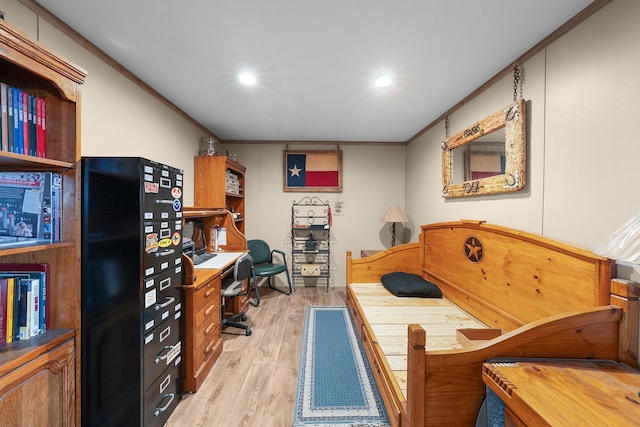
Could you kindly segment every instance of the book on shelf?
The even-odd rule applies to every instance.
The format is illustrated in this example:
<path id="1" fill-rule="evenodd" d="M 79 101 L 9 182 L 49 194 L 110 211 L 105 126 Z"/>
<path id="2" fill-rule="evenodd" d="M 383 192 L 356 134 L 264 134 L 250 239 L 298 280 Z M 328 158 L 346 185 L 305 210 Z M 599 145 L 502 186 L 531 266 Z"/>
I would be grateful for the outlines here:
<path id="1" fill-rule="evenodd" d="M 36 97 L 36 137 L 37 155 L 42 158 L 46 157 L 46 124 L 45 115 L 46 111 L 44 99 Z"/>
<path id="2" fill-rule="evenodd" d="M 5 151 L 9 151 L 8 144 L 8 122 L 7 99 L 6 84 L 1 82 L 0 83 L 0 95 L 1 115 L 0 122 L 1 130 L 0 134 L 1 142 L 1 149 Z"/>
<path id="3" fill-rule="evenodd" d="M 23 131 L 22 135 L 23 141 L 23 154 L 27 155 L 31 155 L 30 151 L 29 140 L 29 107 L 30 109 L 29 100 L 29 95 L 26 91 L 21 91 L 22 99 L 23 114 L 22 116 L 23 120 L 22 125 Z"/>
<path id="4" fill-rule="evenodd" d="M 7 147 L 9 152 L 14 152 L 14 134 L 13 129 L 14 125 L 13 100 L 13 92 L 10 86 L 5 85 L 4 89 L 5 89 L 7 100 Z"/>
<path id="5" fill-rule="evenodd" d="M 2 82 L 0 82 L 0 98 L 2 115 L 0 122 L 0 150 L 38 157 L 46 158 L 46 123 L 45 119 L 46 109 L 46 104 L 45 100 L 33 94 Z"/>
<path id="6" fill-rule="evenodd" d="M 20 308 L 18 313 L 18 317 L 20 325 L 19 334 L 19 340 L 26 340 L 40 333 L 39 326 L 39 280 L 23 277 L 19 277 L 20 301 Z"/>
<path id="7" fill-rule="evenodd" d="M 53 242 L 58 242 L 62 241 L 62 221 L 63 203 L 62 199 L 63 193 L 63 180 L 61 174 L 54 173 L 51 177 L 51 204 L 52 208 L 51 213 L 51 219 L 52 223 L 50 227 L 50 230 L 52 234 L 51 238 Z M 46 223 L 45 228 L 46 230 Z"/>
<path id="8" fill-rule="evenodd" d="M 5 322 L 6 328 L 4 332 L 5 342 L 11 342 L 17 340 L 24 340 L 36 335 L 43 333 L 48 329 L 47 302 L 47 296 L 49 292 L 49 264 L 17 264 L 0 264 L 0 285 L 7 281 L 7 290 L 5 300 L 6 313 Z"/>
<path id="9" fill-rule="evenodd" d="M 14 151 L 19 154 L 24 154 L 24 139 L 23 118 L 23 114 L 22 91 L 16 87 L 12 88 L 13 92 L 14 110 Z"/>
<path id="10" fill-rule="evenodd" d="M 9 96 L 9 103 L 8 108 L 11 109 L 11 120 L 9 132 L 11 133 L 10 142 L 11 140 L 10 151 L 16 153 L 20 153 L 17 149 L 17 144 L 19 141 L 19 136 L 17 140 L 16 139 L 18 132 L 18 117 L 17 94 L 16 90 L 12 86 L 7 86 L 7 92 Z"/>
<path id="11" fill-rule="evenodd" d="M 9 302 L 8 297 L 8 278 L 0 278 L 0 346 L 5 345 L 7 341 L 7 321 L 9 313 L 8 312 L 8 306 Z"/>
<path id="12" fill-rule="evenodd" d="M 12 277 L 8 277 L 7 297 L 6 314 L 5 320 L 6 326 L 6 343 L 9 343 L 13 341 L 14 313 L 14 280 Z"/>
<path id="13" fill-rule="evenodd" d="M 35 172 L 0 172 L 0 248 L 20 245 L 49 243 L 61 241 L 62 197 L 62 177 L 59 173 L 47 172 Z"/>
<path id="14" fill-rule="evenodd" d="M 38 157 L 37 142 L 36 114 L 36 96 L 29 94 L 27 95 L 28 105 L 28 137 L 29 155 L 36 157 Z"/>

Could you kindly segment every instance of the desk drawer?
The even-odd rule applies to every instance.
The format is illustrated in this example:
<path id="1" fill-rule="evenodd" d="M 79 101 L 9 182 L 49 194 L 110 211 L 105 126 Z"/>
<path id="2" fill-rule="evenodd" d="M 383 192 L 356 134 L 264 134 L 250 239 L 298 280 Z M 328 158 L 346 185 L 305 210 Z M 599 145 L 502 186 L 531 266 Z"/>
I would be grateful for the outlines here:
<path id="1" fill-rule="evenodd" d="M 213 301 L 211 303 L 205 306 L 196 313 L 195 321 L 196 329 L 198 329 L 206 323 L 211 323 L 212 321 L 216 321 L 221 324 L 221 315 L 220 304 Z"/>
<path id="2" fill-rule="evenodd" d="M 212 318 L 210 320 L 204 323 L 198 327 L 195 333 L 195 349 L 198 349 L 207 343 L 216 339 L 220 337 L 220 321 L 216 319 Z M 219 313 L 219 309 L 216 311 Z"/>
<path id="3" fill-rule="evenodd" d="M 194 355 L 194 366 L 198 369 L 216 350 L 216 348 L 220 346 L 221 342 L 221 338 L 220 327 L 217 327 L 215 331 L 211 334 L 209 338 L 204 341 L 202 346 L 196 349 Z"/>
<path id="4" fill-rule="evenodd" d="M 195 304 L 194 311 L 196 312 L 200 311 L 203 307 L 207 305 L 214 304 L 220 305 L 220 279 L 215 279 L 210 281 L 204 285 L 195 292 Z"/>

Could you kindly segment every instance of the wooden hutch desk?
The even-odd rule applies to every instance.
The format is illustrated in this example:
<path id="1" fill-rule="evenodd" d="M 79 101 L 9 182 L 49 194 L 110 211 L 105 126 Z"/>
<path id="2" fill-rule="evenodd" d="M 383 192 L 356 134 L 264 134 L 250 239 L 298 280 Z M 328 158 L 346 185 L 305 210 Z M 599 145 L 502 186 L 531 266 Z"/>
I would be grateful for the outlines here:
<path id="1" fill-rule="evenodd" d="M 183 255 L 183 265 L 184 269 L 183 282 L 185 313 L 184 347 L 185 376 L 183 387 L 183 392 L 196 392 L 210 371 L 222 351 L 223 343 L 221 332 L 221 302 L 220 287 L 222 278 L 233 271 L 229 268 L 237 258 L 247 251 L 246 237 L 236 229 L 232 214 L 224 209 L 210 209 L 185 207 L 183 211 L 185 222 L 195 220 L 202 221 L 204 230 L 209 230 L 213 227 L 227 227 L 227 245 L 221 247 L 224 255 L 230 252 L 235 256 L 224 258 L 224 262 L 214 268 L 196 268 L 188 256 Z M 248 311 L 248 296 L 234 298 L 234 311 L 239 310 Z M 208 253 L 213 250 L 209 246 Z"/>

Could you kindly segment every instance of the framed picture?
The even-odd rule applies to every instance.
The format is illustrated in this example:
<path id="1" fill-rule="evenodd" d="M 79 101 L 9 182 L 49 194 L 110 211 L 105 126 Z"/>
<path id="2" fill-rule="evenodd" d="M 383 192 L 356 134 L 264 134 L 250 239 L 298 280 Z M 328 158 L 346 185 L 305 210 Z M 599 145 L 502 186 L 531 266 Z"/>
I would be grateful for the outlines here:
<path id="1" fill-rule="evenodd" d="M 304 150 L 302 151 L 283 151 L 283 163 L 284 167 L 283 176 L 283 190 L 286 192 L 333 192 L 338 193 L 342 192 L 342 150 Z"/>

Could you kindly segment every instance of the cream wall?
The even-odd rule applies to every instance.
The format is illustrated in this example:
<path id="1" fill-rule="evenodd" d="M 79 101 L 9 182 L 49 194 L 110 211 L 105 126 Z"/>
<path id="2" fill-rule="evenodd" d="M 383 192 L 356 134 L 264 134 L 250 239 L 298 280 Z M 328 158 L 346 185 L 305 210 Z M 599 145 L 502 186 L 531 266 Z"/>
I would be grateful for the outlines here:
<path id="1" fill-rule="evenodd" d="M 344 253 L 349 248 L 358 257 L 360 249 L 381 249 L 390 245 L 389 227 L 379 220 L 390 205 L 402 206 L 410 218 L 403 241 L 417 241 L 420 224 L 466 218 L 479 219 L 533 232 L 592 249 L 640 208 L 640 200 L 635 194 L 640 178 L 636 171 L 640 152 L 635 126 L 640 85 L 634 77 L 640 65 L 640 29 L 633 20 L 640 15 L 640 2 L 632 0 L 615 0 L 522 65 L 528 124 L 528 184 L 524 191 L 513 194 L 446 200 L 441 197 L 441 142 L 444 137 L 444 124 L 440 123 L 407 146 L 344 146 L 344 193 L 316 194 L 333 205 L 338 200 L 344 201 L 343 214 L 334 216 L 333 238 L 333 284 L 344 284 Z M 125 78 L 15 0 L 0 0 L 0 10 L 5 12 L 7 21 L 88 71 L 87 81 L 82 90 L 82 155 L 144 156 L 185 170 L 185 205 L 193 203 L 193 160 L 202 131 Z M 260 237 L 288 251 L 291 202 L 306 194 L 282 192 L 282 145 L 225 144 L 224 148 L 235 154 L 247 168 L 246 233 L 248 238 Z M 512 79 L 509 75 L 450 116 L 451 135 L 513 101 Z M 295 149 L 332 149 L 336 147 L 300 146 Z"/>
<path id="2" fill-rule="evenodd" d="M 82 87 L 81 122 L 82 156 L 141 156 L 184 169 L 184 205 L 193 205 L 193 156 L 197 154 L 199 141 L 202 131 L 119 73 L 16 0 L 0 0 L 0 7 L 8 22 L 87 71 L 87 79 Z M 335 213 L 332 234 L 333 251 L 331 284 L 344 285 L 345 271 L 345 251 L 350 248 L 357 257 L 361 249 L 382 249 L 391 245 L 389 226 L 379 221 L 390 205 L 404 206 L 404 146 L 369 146 L 365 147 L 343 146 L 345 191 L 340 194 L 314 194 L 333 204 L 339 200 L 345 201 L 342 214 Z M 290 231 L 291 203 L 307 194 L 282 192 L 282 152 L 285 147 L 276 145 L 225 145 L 223 149 L 237 154 L 241 163 L 247 167 L 246 186 L 246 233 L 248 238 L 262 237 L 275 247 L 290 251 Z M 296 149 L 335 149 L 335 146 L 303 146 L 295 145 Z"/>
<path id="3" fill-rule="evenodd" d="M 246 235 L 247 239 L 260 238 L 267 241 L 272 248 L 278 248 L 290 255 L 290 242 L 291 208 L 293 201 L 306 196 L 316 196 L 332 205 L 333 223 L 331 233 L 332 247 L 331 278 L 330 285 L 345 286 L 345 252 L 350 249 L 357 258 L 361 249 L 383 249 L 390 246 L 390 227 L 380 220 L 391 205 L 405 206 L 404 190 L 405 146 L 364 146 L 346 145 L 339 147 L 343 152 L 343 193 L 283 193 L 283 151 L 286 145 L 264 144 L 223 144 L 223 149 L 238 155 L 238 161 L 247 167 L 245 179 L 246 193 Z M 300 150 L 336 149 L 336 146 L 313 146 L 295 145 L 288 148 Z M 341 213 L 336 213 L 335 201 L 344 201 Z M 319 281 L 323 287 L 326 281 Z"/>
<path id="4" fill-rule="evenodd" d="M 128 79 L 37 15 L 14 0 L 0 1 L 0 8 L 5 14 L 5 20 L 65 58 L 87 71 L 87 78 L 81 89 L 81 156 L 124 156 L 143 157 L 183 169 L 185 183 L 183 201 L 185 205 L 193 205 L 193 157 L 198 151 L 198 143 L 203 132 L 180 115 Z"/>
<path id="5" fill-rule="evenodd" d="M 444 124 L 435 127 L 407 146 L 406 208 L 419 224 L 465 218 L 483 219 L 489 222 L 534 232 L 592 250 L 640 209 L 638 163 L 640 159 L 640 135 L 637 130 L 640 85 L 636 77 L 640 64 L 640 26 L 636 25 L 640 12 L 640 2 L 633 0 L 615 0 L 522 65 L 525 77 L 524 91 L 528 112 L 528 183 L 525 191 L 515 194 L 446 200 L 440 196 L 440 144 L 444 136 Z M 450 117 L 451 134 L 510 103 L 513 99 L 512 76 L 497 83 Z"/>

